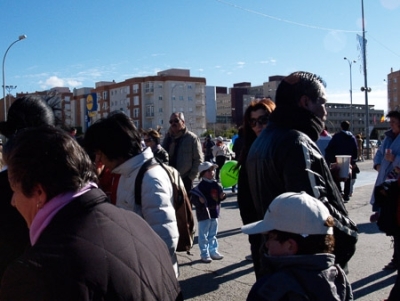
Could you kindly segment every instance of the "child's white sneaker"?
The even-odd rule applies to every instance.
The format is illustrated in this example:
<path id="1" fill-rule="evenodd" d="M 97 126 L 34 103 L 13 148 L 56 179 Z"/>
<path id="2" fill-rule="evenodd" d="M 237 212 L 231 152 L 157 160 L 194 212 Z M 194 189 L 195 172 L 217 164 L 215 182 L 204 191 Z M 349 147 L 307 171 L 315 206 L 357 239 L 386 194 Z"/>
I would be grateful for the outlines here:
<path id="1" fill-rule="evenodd" d="M 211 253 L 211 258 L 214 260 L 220 260 L 224 258 L 225 257 L 221 254 L 217 252 L 216 252 L 212 254 Z"/>
<path id="2" fill-rule="evenodd" d="M 208 256 L 206 257 L 201 257 L 201 261 L 205 262 L 206 263 L 211 263 L 212 261 L 212 259 Z"/>

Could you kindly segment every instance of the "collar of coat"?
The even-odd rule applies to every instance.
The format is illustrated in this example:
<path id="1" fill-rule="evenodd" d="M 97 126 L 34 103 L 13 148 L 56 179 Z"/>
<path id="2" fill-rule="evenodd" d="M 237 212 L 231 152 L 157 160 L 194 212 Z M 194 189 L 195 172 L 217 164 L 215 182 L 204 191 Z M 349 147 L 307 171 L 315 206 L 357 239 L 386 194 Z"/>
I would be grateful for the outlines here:
<path id="1" fill-rule="evenodd" d="M 312 141 L 317 141 L 321 132 L 323 131 L 324 127 L 324 122 L 313 113 L 312 112 L 300 107 L 277 107 L 271 114 L 269 120 L 280 126 L 290 129 L 294 129 L 299 131 L 307 135 Z"/>

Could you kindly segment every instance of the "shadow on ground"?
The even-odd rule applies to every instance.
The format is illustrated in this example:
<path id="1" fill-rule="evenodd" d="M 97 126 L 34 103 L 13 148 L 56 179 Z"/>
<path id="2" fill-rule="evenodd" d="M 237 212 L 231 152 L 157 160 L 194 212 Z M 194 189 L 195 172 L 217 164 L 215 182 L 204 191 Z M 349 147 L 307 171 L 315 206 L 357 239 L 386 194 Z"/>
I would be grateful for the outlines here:
<path id="1" fill-rule="evenodd" d="M 227 266 L 213 272 L 211 271 L 207 273 L 184 280 L 180 281 L 181 290 L 185 299 L 189 299 L 194 297 L 203 295 L 219 289 L 220 285 L 226 282 L 234 280 L 253 271 L 253 267 L 250 261 L 243 261 Z M 189 265 L 193 266 L 199 264 L 207 264 L 200 261 L 201 260 L 197 260 L 192 262 L 183 264 L 184 265 Z M 246 266 L 248 264 L 248 268 L 241 269 Z M 241 270 L 234 272 L 231 272 L 237 269 Z M 221 300 L 224 298 L 221 296 Z"/>

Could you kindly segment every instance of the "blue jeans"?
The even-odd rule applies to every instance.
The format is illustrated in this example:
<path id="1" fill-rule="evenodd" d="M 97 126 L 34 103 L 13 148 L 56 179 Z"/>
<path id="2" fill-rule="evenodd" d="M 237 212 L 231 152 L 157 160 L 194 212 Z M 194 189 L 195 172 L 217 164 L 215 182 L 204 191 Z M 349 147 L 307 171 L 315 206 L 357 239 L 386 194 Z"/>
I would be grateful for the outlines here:
<path id="1" fill-rule="evenodd" d="M 198 222 L 198 242 L 200 250 L 200 255 L 203 259 L 207 257 L 218 252 L 218 242 L 216 237 L 218 230 L 218 218 L 213 218 L 205 220 Z"/>

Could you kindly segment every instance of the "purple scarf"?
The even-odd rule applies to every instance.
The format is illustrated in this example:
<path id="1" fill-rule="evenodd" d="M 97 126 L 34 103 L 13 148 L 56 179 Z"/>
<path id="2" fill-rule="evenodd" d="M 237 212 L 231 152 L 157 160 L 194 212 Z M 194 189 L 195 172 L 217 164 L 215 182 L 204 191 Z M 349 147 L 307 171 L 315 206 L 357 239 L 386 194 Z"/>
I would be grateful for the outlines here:
<path id="1" fill-rule="evenodd" d="M 97 188 L 97 184 L 91 182 L 81 189 L 77 191 L 73 191 L 60 194 L 56 196 L 44 204 L 43 208 L 39 210 L 34 218 L 30 228 L 30 238 L 32 247 L 36 243 L 40 236 L 42 232 L 48 225 L 57 212 L 76 198 L 91 190 L 93 188 Z"/>

